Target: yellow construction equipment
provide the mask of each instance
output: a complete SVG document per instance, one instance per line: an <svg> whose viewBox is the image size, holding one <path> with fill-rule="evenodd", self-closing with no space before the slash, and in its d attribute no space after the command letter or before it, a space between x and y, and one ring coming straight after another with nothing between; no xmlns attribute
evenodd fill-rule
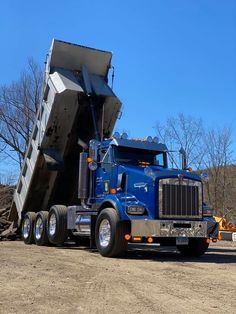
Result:
<svg viewBox="0 0 236 314"><path fill-rule="evenodd" d="M219 227L218 240L222 240L221 233L221 231L236 232L236 227L233 223L229 222L227 222L227 221L224 217L214 216L214 217L216 221L217 223L218 221Z"/></svg>

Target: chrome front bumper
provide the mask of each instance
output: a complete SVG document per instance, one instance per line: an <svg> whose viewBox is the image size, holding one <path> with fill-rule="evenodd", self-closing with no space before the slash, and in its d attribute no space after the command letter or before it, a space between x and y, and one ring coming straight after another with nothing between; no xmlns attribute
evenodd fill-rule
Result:
<svg viewBox="0 0 236 314"><path fill-rule="evenodd" d="M131 220L131 236L152 237L195 237L208 238L208 225L206 221L186 221L154 220Z"/></svg>

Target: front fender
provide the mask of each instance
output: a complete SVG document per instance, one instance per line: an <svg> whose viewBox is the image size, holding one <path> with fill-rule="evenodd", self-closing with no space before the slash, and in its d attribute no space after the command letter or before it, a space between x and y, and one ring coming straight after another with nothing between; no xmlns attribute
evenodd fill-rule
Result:
<svg viewBox="0 0 236 314"><path fill-rule="evenodd" d="M209 237L212 238L216 238L218 237L219 229L219 225L214 218L215 217L204 217L203 221L206 221L207 223L207 232Z"/></svg>
<svg viewBox="0 0 236 314"><path fill-rule="evenodd" d="M108 196L104 199L99 208L99 212L100 211L105 208L112 207L117 211L118 215L121 220L131 220L125 212L121 203L119 199L116 195L106 195Z"/></svg>
<svg viewBox="0 0 236 314"><path fill-rule="evenodd" d="M101 204L99 208L99 212L100 211L105 208L112 207L116 210L120 219L121 220L125 220L125 221L129 220L129 221L134 219L137 220L150 219L152 218L148 215L128 215L125 208L124 201L121 197L116 196L118 195L114 195L108 194ZM137 201L135 197L134 196L135 201ZM143 203L139 202L139 203L143 205Z"/></svg>

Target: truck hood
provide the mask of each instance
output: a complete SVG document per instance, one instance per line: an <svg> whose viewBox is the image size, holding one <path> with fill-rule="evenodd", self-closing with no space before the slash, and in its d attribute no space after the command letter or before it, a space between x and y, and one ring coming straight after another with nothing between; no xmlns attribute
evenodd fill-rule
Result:
<svg viewBox="0 0 236 314"><path fill-rule="evenodd" d="M180 170L171 169L163 168L156 166L147 167L143 167L126 164L124 165L120 165L118 169L118 174L124 173L128 175L127 182L127 186L129 193L129 197L133 197L134 200L138 200L141 205L144 205L147 210L147 219L155 219L158 217L158 213L156 209L156 205L158 200L158 196L157 189L159 184L158 180L166 178L176 178L181 175L186 179L201 181L199 176L195 174L188 172Z"/></svg>
<svg viewBox="0 0 236 314"><path fill-rule="evenodd" d="M122 169L122 172L126 172L130 174L133 173L135 176L135 174L140 178L142 177L146 182L155 181L164 178L174 178L178 176L178 175L182 175L184 178L189 179L200 181L202 181L201 180L200 176L192 172L182 171L184 170L178 169L174 169L164 168L156 166L140 167L141 166L130 165L126 164L128 165L124 165L120 166L120 169Z"/></svg>

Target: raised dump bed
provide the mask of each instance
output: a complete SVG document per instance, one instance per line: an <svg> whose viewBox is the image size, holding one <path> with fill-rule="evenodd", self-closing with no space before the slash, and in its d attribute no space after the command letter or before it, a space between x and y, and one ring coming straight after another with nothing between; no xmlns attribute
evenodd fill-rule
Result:
<svg viewBox="0 0 236 314"><path fill-rule="evenodd" d="M78 144L79 139L87 143L91 138L95 138L95 132L92 120L92 116L86 77L89 77L90 86L89 87L96 96L96 102L93 104L99 130L102 137L111 135L121 107L121 103L108 85L108 72L111 65L112 54L109 52L86 47L56 40L53 40L48 56L45 73L45 81L43 89L43 99L38 109L32 134L25 157L24 162L15 193L10 215L11 220L21 219L21 212L46 210L53 204L61 203L66 205L77 204L78 200L77 196L78 180L79 154L82 149Z"/></svg>

